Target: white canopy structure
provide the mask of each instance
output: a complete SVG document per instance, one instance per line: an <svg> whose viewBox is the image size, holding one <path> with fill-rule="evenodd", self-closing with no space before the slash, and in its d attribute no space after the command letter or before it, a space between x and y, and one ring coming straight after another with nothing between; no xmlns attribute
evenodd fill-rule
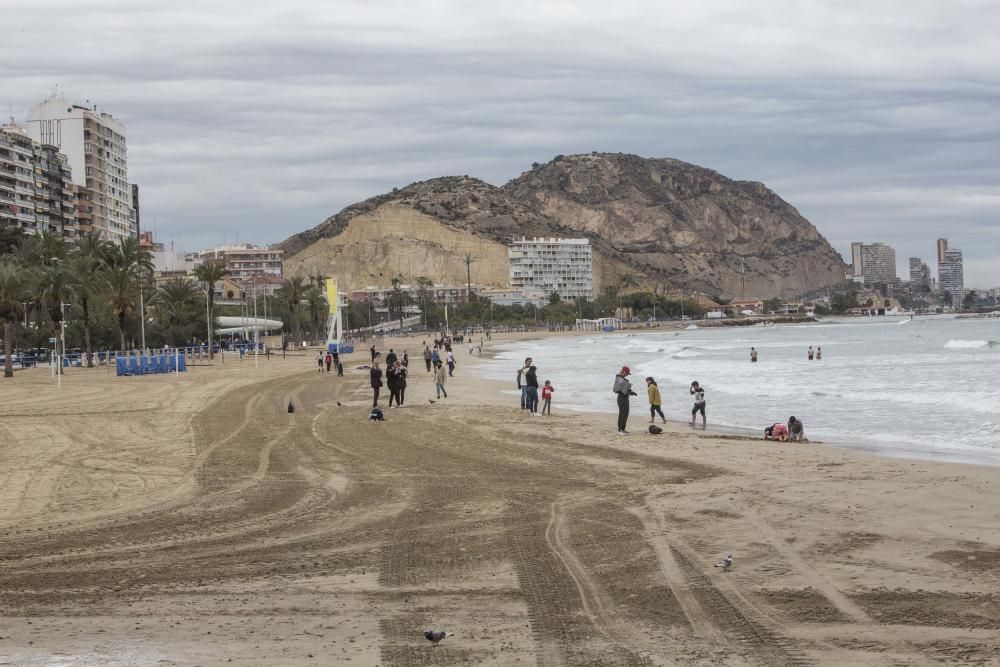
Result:
<svg viewBox="0 0 1000 667"><path fill-rule="evenodd" d="M241 333L245 336L249 333L267 333L274 330L279 330L284 326L281 321L267 319L248 317L247 318L234 316L220 316L216 318L216 323L219 328L215 332L221 335L227 335Z"/></svg>

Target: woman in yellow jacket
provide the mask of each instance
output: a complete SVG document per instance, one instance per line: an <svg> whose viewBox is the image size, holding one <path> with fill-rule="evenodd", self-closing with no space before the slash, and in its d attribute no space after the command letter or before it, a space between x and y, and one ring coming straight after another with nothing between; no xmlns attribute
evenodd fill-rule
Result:
<svg viewBox="0 0 1000 667"><path fill-rule="evenodd" d="M662 421L665 425L666 421L664 414L661 409L661 396L657 385L653 377L646 377L647 387L647 391L650 404L650 423L653 424L658 413Z"/></svg>

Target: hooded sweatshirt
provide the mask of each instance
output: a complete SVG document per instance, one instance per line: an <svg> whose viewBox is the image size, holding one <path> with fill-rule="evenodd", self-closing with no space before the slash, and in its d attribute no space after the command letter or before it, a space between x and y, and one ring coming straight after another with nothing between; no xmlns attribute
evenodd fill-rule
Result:
<svg viewBox="0 0 1000 667"><path fill-rule="evenodd" d="M613 392L626 395L627 397L632 391L632 387L630 382L625 377L620 374L616 375L613 387Z"/></svg>

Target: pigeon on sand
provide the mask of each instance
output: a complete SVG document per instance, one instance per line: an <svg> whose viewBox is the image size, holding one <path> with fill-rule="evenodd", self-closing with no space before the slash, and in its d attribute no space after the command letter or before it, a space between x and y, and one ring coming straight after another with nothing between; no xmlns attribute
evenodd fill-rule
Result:
<svg viewBox="0 0 1000 667"><path fill-rule="evenodd" d="M426 629L423 632L423 636L435 646L441 641L448 637L454 636L454 632L449 632Z"/></svg>
<svg viewBox="0 0 1000 667"><path fill-rule="evenodd" d="M732 554L728 554L724 559L715 565L715 567L721 567L725 571L729 570L733 564L733 559Z"/></svg>

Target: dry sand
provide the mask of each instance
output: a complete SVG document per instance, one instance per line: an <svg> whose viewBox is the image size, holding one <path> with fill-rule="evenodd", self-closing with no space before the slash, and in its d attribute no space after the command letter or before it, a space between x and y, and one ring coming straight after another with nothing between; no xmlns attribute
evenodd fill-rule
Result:
<svg viewBox="0 0 1000 667"><path fill-rule="evenodd" d="M475 379L463 352L447 398L436 402L416 344L392 342L414 354L406 408L386 410L386 423L367 423L370 396L359 353L343 379L315 372L313 353L303 356L193 368L179 377L113 378L104 370L71 370L59 392L45 369L19 371L14 380L0 381L0 591L0 661L4 664L362 665L485 664L867 665L996 664L1000 656L1000 469L884 459L852 451L703 434L679 424L658 437L645 435L644 401L635 404L631 437L616 437L613 416L556 412L551 418L527 418L497 384ZM454 631L456 636L433 648L420 635L425 626ZM728 573L712 566L730 550L736 563ZM299 407L293 416L284 411L289 398Z"/></svg>

